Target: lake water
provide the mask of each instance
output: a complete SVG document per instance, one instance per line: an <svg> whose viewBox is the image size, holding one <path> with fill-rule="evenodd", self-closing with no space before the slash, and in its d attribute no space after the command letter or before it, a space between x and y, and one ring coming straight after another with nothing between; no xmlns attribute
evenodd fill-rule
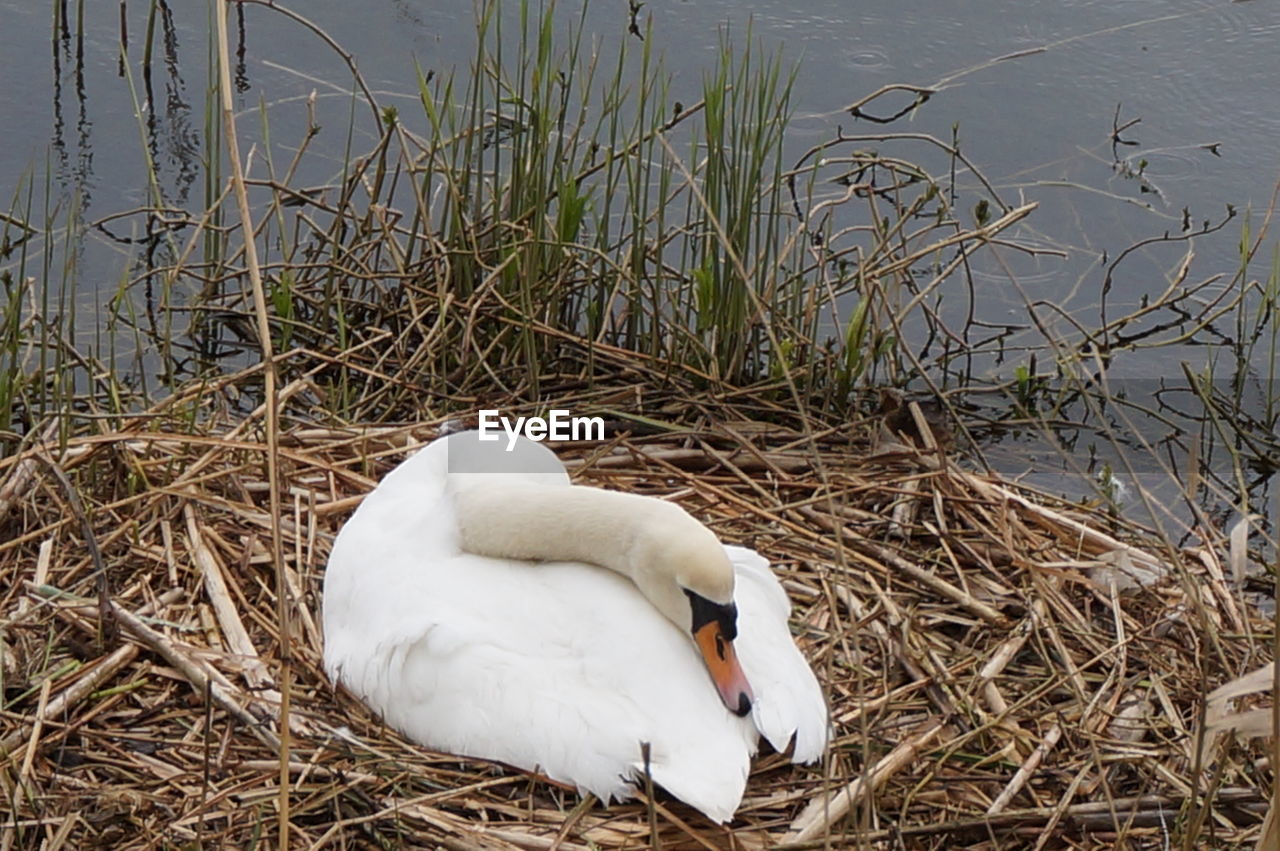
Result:
<svg viewBox="0 0 1280 851"><path fill-rule="evenodd" d="M1228 205L1250 213L1256 234L1280 177L1280 5L1272 0L1237 2L1193 0L995 0L942 4L913 0L791 0L647 0L640 19L652 18L652 41L674 74L673 97L693 103L726 29L741 44L748 31L798 65L789 149L798 153L840 126L861 133L885 129L850 117L841 108L887 83L910 83L939 89L925 105L891 125L891 130L959 137L963 150L1007 202L1037 201L1038 211L1011 236L1046 253L1000 252L972 271L983 290L981 310L990 322L1025 315L1024 298L1053 300L1084 317L1096 320L1105 265L1132 243L1180 231L1184 216L1194 223L1221 220ZM170 201L200 206L210 15L206 3L162 3L159 62L148 94L138 74L148 4L86 2L84 22L54 33L51 4L0 0L4 143L0 148L0 190L8 200L34 179L38 199L48 176L52 198L63 206L79 200L89 221L147 203L143 139L148 131L163 189ZM298 182L331 183L340 172L352 104L345 66L314 35L276 11L250 4L243 8L242 127L256 128L259 101L267 105L278 166L286 163L304 129L307 97L317 92L321 129ZM470 62L475 50L474 8L468 1L363 0L359 3L309 2L291 6L348 49L382 103L416 104L414 61L441 74ZM128 219L108 223L54 263L85 296L114 292L131 247ZM1164 290L1187 249L1179 242L1148 245L1117 268L1112 298L1116 313ZM1189 281L1221 275L1224 287L1238 268L1243 215L1217 233L1196 239ZM1181 375L1178 358L1200 369L1213 352L1186 347L1115 359L1112 375L1134 382ZM604 51L629 36L625 2L592 2L584 23ZM937 165L937 154L926 146L898 142L894 153ZM123 16L130 41L133 89L121 70L119 42ZM1266 279L1276 241L1270 239L1250 277ZM557 9L568 21L582 13L580 2L564 2ZM371 135L353 145L364 152Z"/></svg>

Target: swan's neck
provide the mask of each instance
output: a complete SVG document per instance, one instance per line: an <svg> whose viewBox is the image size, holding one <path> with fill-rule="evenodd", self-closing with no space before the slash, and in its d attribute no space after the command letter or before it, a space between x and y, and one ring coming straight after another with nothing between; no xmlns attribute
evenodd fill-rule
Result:
<svg viewBox="0 0 1280 851"><path fill-rule="evenodd" d="M470 485L455 492L454 503L458 521L461 549L470 553L497 558L543 561L581 561L608 568L636 580L644 542L674 532L672 525L692 520L676 506L650 498L581 486L543 485L494 477L494 482Z"/></svg>

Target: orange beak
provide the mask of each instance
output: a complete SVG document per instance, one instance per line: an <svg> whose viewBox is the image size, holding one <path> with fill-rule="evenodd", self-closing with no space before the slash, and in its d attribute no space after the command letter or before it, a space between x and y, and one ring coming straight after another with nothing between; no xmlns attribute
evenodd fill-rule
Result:
<svg viewBox="0 0 1280 851"><path fill-rule="evenodd" d="M694 632L695 641L725 706L738 716L745 716L750 712L753 696L750 686L737 660L732 641L725 639L718 621L709 621Z"/></svg>

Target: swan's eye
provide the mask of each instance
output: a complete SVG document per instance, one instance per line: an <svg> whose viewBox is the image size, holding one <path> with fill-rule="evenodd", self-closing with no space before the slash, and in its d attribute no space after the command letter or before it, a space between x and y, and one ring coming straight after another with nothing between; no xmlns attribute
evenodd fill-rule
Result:
<svg viewBox="0 0 1280 851"><path fill-rule="evenodd" d="M725 604L716 603L688 589L683 589L690 602L692 619L691 630L695 633L703 626L711 622L718 622L724 641L733 641L737 636L737 629L736 625L737 613L736 605L732 602Z"/></svg>

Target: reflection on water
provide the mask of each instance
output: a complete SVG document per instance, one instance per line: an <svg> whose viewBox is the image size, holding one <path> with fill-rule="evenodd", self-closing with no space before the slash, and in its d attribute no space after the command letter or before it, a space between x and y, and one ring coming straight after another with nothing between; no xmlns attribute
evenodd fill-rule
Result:
<svg viewBox="0 0 1280 851"><path fill-rule="evenodd" d="M1053 492L1115 505L1127 515L1185 544L1202 509L1219 529L1234 523L1244 493L1266 494L1280 465L1280 434L1265 424L1275 422L1280 403L1280 386L1257 378L1242 383L1131 378L1108 381L1103 396L1086 395L1088 383L1047 382L1027 393L1008 386L1004 394L970 397L969 421L1002 425L996 429L984 424L972 430L983 461L1002 476ZM1222 463L1199 467L1196 458L1220 458ZM1225 462L1233 455L1242 459L1238 466Z"/></svg>
<svg viewBox="0 0 1280 851"><path fill-rule="evenodd" d="M59 184L65 188L75 188L84 204L91 203L92 196L93 155L91 141L92 123L88 117L83 60L84 54L83 32L79 31L73 36L63 8L56 30L53 54L53 91L52 95L53 123L50 144L56 163L56 176ZM75 140L69 144L66 138L66 130L64 86L71 88L75 115ZM20 172L25 164L3 163L0 167L0 174L8 175ZM6 85L6 91L16 91Z"/></svg>
<svg viewBox="0 0 1280 851"><path fill-rule="evenodd" d="M160 34L159 51L163 75L158 93L155 78L155 62L143 62L141 75L146 98L143 107L146 123L149 152L158 174L163 203L184 207L199 171L202 142L199 128L193 123L193 114L182 72L181 42L172 11L167 4L157 4Z"/></svg>

